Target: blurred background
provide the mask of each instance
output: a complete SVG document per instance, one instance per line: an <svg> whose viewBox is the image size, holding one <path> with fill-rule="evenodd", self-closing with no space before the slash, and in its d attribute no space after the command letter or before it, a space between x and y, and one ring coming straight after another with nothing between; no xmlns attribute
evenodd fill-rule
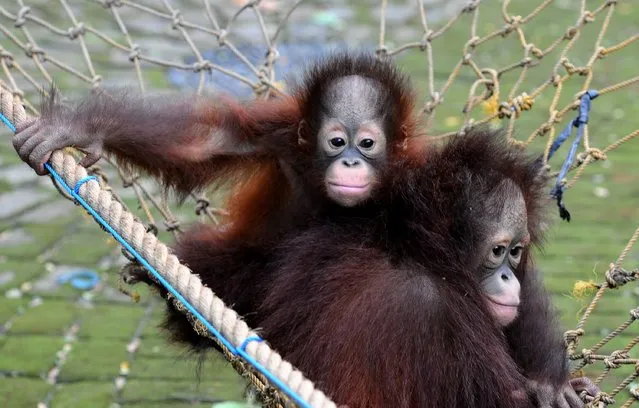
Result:
<svg viewBox="0 0 639 408"><path fill-rule="evenodd" d="M431 135L448 136L484 119L495 126L513 127L513 137L541 154L547 146L553 125L555 138L578 113L570 108L581 90L623 86L592 101L587 144L602 150L621 139L627 142L607 151L605 161L592 152L582 172L571 171L564 200L573 218L570 223L560 220L556 211L544 251L538 255L538 264L566 329L575 328L594 293L592 283L603 283L610 264L616 261L639 225L639 139L631 136L639 129L638 40L639 7L632 1L569 0L516 2L443 0L377 1L203 0L119 0L83 1L9 0L0 5L0 78L10 90L23 92L31 114L37 114L39 89L53 79L66 98L85 94L93 87L131 86L149 92L230 93L240 98L263 97L270 86L286 91L287 80L294 79L306 63L328 51L349 48L391 55L416 85ZM125 288L118 280L118 271L126 262L117 245L79 208L59 195L49 178L37 176L18 159L10 144L11 133L0 127L0 283L0 407L229 407L244 403L246 383L216 354L201 362L166 344L157 328L164 305L143 287ZM211 223L223 215L221 191L197 197L179 208L163 198L154 182L103 161L96 171L108 180L115 193L168 243L199 217ZM591 347L628 319L630 310L638 307L639 291L633 283L605 293L587 322L576 350ZM607 356L639 337L638 328L631 325L598 352ZM609 392L635 368L608 364L612 372L602 384ZM621 265L628 271L638 267L639 249L630 249ZM573 139L568 140L550 161L554 172L559 169ZM605 365L586 370L594 379ZM619 405L631 396L625 389L619 396Z"/></svg>

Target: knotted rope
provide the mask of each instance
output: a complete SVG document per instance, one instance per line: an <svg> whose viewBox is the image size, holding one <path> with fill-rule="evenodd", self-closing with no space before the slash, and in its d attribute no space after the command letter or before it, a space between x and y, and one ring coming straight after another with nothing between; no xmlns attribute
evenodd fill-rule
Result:
<svg viewBox="0 0 639 408"><path fill-rule="evenodd" d="M286 361L254 332L248 326L235 311L228 307L187 267L183 265L165 244L161 242L121 204L117 201L111 192L102 186L95 177L89 176L86 169L78 164L73 156L59 150L52 153L49 163L45 166L65 193L71 196L90 213L99 224L108 232L169 291L171 295L181 303L184 309L196 318L195 323L204 325L226 350L224 354L241 357L296 404L301 407L326 408L337 407L332 401L298 370ZM11 91L0 80L0 119L13 131L28 119L19 94Z"/></svg>

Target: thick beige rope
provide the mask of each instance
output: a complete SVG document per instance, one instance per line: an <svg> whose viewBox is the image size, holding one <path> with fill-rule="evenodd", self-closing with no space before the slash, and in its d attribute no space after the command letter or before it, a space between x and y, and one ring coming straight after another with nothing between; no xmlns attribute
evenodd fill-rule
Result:
<svg viewBox="0 0 639 408"><path fill-rule="evenodd" d="M112 193L100 186L98 181L92 180L83 184L79 189L79 195L101 216L137 251L215 328L235 347L239 348L247 338L258 336L238 315L235 311L229 308L188 268L180 263L176 256L170 253L170 249L152 234L146 231L146 227L135 219L114 197ZM313 383L264 342L249 342L245 348L247 354L253 358L314 408L333 408L337 406L324 393L316 389ZM87 170L78 164L72 156L61 151L56 151L51 155L50 164L69 186L74 186L80 180L87 177ZM18 126L27 119L20 95L10 91L0 80L0 111L11 123Z"/></svg>

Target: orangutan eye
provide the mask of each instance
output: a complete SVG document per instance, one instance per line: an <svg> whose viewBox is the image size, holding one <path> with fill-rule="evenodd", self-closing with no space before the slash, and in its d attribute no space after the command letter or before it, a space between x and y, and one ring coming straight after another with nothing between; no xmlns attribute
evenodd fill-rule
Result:
<svg viewBox="0 0 639 408"><path fill-rule="evenodd" d="M510 261L512 265L516 267L519 263L521 259L521 256L523 252L523 246L519 245L517 245L510 250L509 255Z"/></svg>
<svg viewBox="0 0 639 408"><path fill-rule="evenodd" d="M372 139L368 138L365 139L363 139L359 144L359 146L365 149L369 149L373 147L374 143L374 142Z"/></svg>
<svg viewBox="0 0 639 408"><path fill-rule="evenodd" d="M502 258L506 250L505 246L499 245L500 246L496 246L492 249L492 253L495 258Z"/></svg>
<svg viewBox="0 0 639 408"><path fill-rule="evenodd" d="M503 264L504 258L507 252L507 248L502 245L495 246L489 251L485 260L484 265L486 268L493 269L498 267Z"/></svg>
<svg viewBox="0 0 639 408"><path fill-rule="evenodd" d="M346 142L343 138L339 137L335 137L335 138L330 139L330 143L332 147L339 148L345 146Z"/></svg>

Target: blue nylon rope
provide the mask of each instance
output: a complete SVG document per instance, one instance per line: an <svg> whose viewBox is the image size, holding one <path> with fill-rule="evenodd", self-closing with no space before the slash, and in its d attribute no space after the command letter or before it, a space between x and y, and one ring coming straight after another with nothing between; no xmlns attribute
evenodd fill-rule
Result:
<svg viewBox="0 0 639 408"><path fill-rule="evenodd" d="M187 310L195 316L232 354L240 356L268 379L272 383L291 398L297 405L306 408L312 408L302 398L251 356L246 353L245 349L248 343L255 341L260 342L264 340L257 336L253 336L246 339L239 348L235 347L215 328L151 265L116 231L75 191L75 188L71 188L53 168L46 162L45 167L59 184L70 195L110 234L139 262L172 294L185 306ZM15 133L17 128L0 112L0 119ZM93 181L98 182L95 178L86 177L76 183L77 188L86 182Z"/></svg>
<svg viewBox="0 0 639 408"><path fill-rule="evenodd" d="M14 125L1 113L0 114L0 120L2 120L7 127L14 133L16 132L16 129Z"/></svg>
<svg viewBox="0 0 639 408"><path fill-rule="evenodd" d="M578 117L571 121L553 143L549 151L548 159L550 159L566 140L571 136L573 127L577 127L577 134L562 165L555 184L550 193L553 198L556 199L559 209L561 218L569 222L572 218L563 201L563 194L566 188L562 184L562 180L566 175L575 158L576 152L581 142L583 135L585 126L588 122L591 105L591 101L598 97L599 93L595 90L589 90L581 96Z"/></svg>

